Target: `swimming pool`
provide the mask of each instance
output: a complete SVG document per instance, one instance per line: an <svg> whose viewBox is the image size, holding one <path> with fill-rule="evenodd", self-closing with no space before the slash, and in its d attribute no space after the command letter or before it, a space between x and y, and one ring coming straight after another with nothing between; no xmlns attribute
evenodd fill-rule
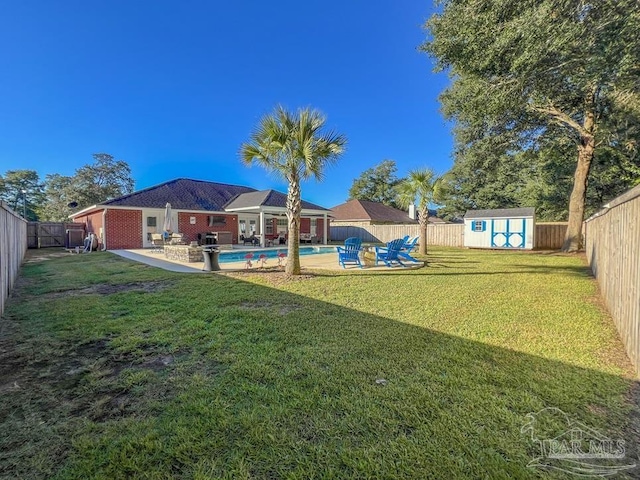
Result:
<svg viewBox="0 0 640 480"><path fill-rule="evenodd" d="M267 258L276 259L279 253L287 254L287 249L285 245L283 248L262 249L225 251L220 251L219 258L219 263L223 263L240 262L245 260L245 255L252 252L256 261L261 254L265 254ZM332 253L336 253L336 247L324 246L306 246L304 247L300 247L299 251L301 256L308 255Z"/></svg>

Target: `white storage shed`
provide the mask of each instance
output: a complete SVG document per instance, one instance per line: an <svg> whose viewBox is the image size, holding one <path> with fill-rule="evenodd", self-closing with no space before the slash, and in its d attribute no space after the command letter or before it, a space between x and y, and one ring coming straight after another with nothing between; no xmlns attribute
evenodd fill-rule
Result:
<svg viewBox="0 0 640 480"><path fill-rule="evenodd" d="M474 248L528 249L533 249L535 240L535 208L514 208L512 209L477 210L467 210L464 219L465 226L464 235L464 246Z"/></svg>

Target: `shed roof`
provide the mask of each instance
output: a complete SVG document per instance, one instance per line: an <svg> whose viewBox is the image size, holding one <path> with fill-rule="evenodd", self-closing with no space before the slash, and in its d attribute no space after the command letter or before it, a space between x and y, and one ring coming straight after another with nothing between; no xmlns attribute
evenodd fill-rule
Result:
<svg viewBox="0 0 640 480"><path fill-rule="evenodd" d="M239 195L249 192L256 192L253 188L235 185L189 179L179 178L114 199L103 202L100 205L149 208L164 208L168 201L174 209L190 210L223 211L225 206L233 199Z"/></svg>
<svg viewBox="0 0 640 480"><path fill-rule="evenodd" d="M364 200L353 199L331 209L336 221L372 221L398 223L416 223L416 220L410 218L406 212L394 208L381 203Z"/></svg>
<svg viewBox="0 0 640 480"><path fill-rule="evenodd" d="M482 210L468 210L463 218L467 219L492 218L533 217L535 214L535 208L531 207L524 207L522 208L492 209Z"/></svg>
<svg viewBox="0 0 640 480"><path fill-rule="evenodd" d="M230 210L247 209L253 207L269 207L286 208L287 195L281 192L275 190L269 189L270 190L254 191L240 194L224 206L226 210ZM328 210L328 209L304 200L302 200L302 208L313 210Z"/></svg>

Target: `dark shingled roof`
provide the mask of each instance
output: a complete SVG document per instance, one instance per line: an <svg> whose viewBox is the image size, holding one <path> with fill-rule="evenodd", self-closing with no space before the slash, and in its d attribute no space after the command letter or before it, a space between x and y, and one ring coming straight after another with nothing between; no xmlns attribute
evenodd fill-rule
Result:
<svg viewBox="0 0 640 480"><path fill-rule="evenodd" d="M333 213L335 221L367 221L397 223L416 223L416 220L411 219L406 212L394 208L381 203L363 200L353 199L331 209Z"/></svg>
<svg viewBox="0 0 640 480"><path fill-rule="evenodd" d="M533 217L535 214L535 208L531 207L526 207L522 208L497 209L485 210L471 210L467 211L464 217L466 219L489 218L501 218L524 217Z"/></svg>
<svg viewBox="0 0 640 480"><path fill-rule="evenodd" d="M283 193L269 189L271 190L256 191L245 193L239 195L224 207L228 210L260 206L273 207L286 207L286 200L287 196ZM328 210L327 209L312 203L302 200L302 209L324 210Z"/></svg>
<svg viewBox="0 0 640 480"><path fill-rule="evenodd" d="M174 209L190 210L223 211L226 204L231 200L239 195L249 192L255 192L255 189L248 187L180 178L138 191L125 196L103 202L102 205L148 208L164 208L168 201Z"/></svg>

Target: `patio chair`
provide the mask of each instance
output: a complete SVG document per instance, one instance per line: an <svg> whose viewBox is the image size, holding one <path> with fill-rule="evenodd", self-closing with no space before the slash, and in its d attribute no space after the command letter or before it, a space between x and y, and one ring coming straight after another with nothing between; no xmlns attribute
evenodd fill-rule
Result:
<svg viewBox="0 0 640 480"><path fill-rule="evenodd" d="M184 234L182 233L172 233L170 239L170 244L173 245L180 245L184 243Z"/></svg>
<svg viewBox="0 0 640 480"><path fill-rule="evenodd" d="M419 239L419 236L415 236L417 237L410 238L406 240L403 246L402 251L408 253L415 249L417 243Z"/></svg>
<svg viewBox="0 0 640 480"><path fill-rule="evenodd" d="M319 238L315 235L310 234L312 233L300 233L300 243L310 243L317 242Z"/></svg>
<svg viewBox="0 0 640 480"><path fill-rule="evenodd" d="M412 262L419 263L419 261L409 254L415 249L419 236L416 236L405 241L403 246L398 254L399 257L407 260Z"/></svg>
<svg viewBox="0 0 640 480"><path fill-rule="evenodd" d="M247 243L248 243L254 246L258 245L260 243L260 239L257 237L252 232L251 236L242 238L243 242L243 245L247 245Z"/></svg>
<svg viewBox="0 0 640 480"><path fill-rule="evenodd" d="M375 262L377 266L379 261L385 262L385 266L392 267L394 262L404 267L405 266L400 259L401 257L399 254L406 240L401 238L401 239L392 240L391 242L387 243L387 247L375 247L375 253L376 257Z"/></svg>
<svg viewBox="0 0 640 480"><path fill-rule="evenodd" d="M273 240L273 244L276 245L282 245L286 244L286 237L284 233L282 232L280 232L277 237L276 236Z"/></svg>
<svg viewBox="0 0 640 480"><path fill-rule="evenodd" d="M163 235L160 233L152 233L151 236L151 242L153 249L153 251L157 251L160 252L164 249L165 241Z"/></svg>
<svg viewBox="0 0 640 480"><path fill-rule="evenodd" d="M344 268L346 268L346 264L353 264L357 265L362 269L362 264L359 255L361 248L361 239L354 237L350 237L345 240L344 247L337 247L338 259L340 265Z"/></svg>

